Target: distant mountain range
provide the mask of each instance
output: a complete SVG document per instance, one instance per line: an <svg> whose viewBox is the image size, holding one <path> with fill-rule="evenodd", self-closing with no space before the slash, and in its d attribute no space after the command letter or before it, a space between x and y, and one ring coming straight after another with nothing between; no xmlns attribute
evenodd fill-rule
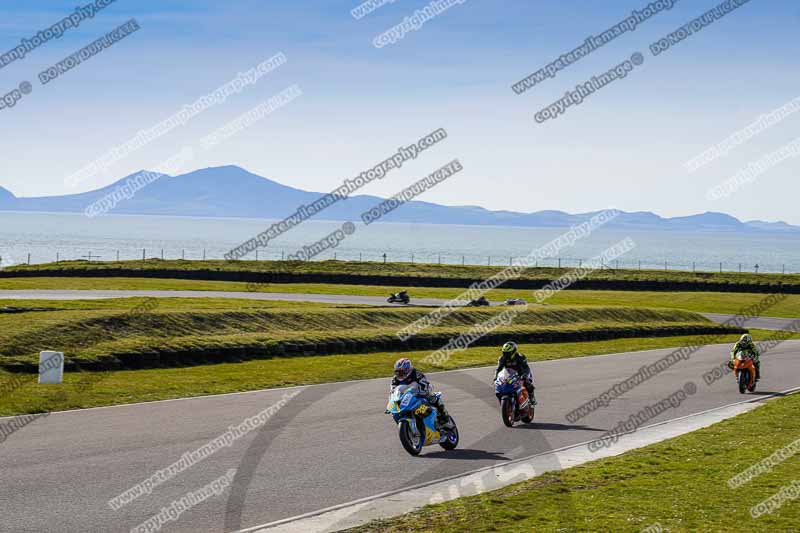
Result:
<svg viewBox="0 0 800 533"><path fill-rule="evenodd" d="M235 217L281 219L293 213L302 204L308 204L319 198L323 193L305 191L284 185L234 166L203 169L175 177L165 175L140 190L131 198L120 201L110 213L125 214L215 217ZM571 214L560 211L541 211L529 213L506 211L492 211L476 206L447 206L413 200L384 217L380 221L443 224L492 225L531 227L567 227L589 219L594 213ZM685 217L665 218L650 212L624 212L608 225L636 229L742 232L800 233L800 227L780 222L749 221L743 222L727 214L712 212ZM17 198L8 190L0 186L0 211L59 212L83 212L88 206L122 186L135 173L99 190L63 196ZM317 219L358 221L361 215L384 199L367 195L354 195L332 205L317 215Z"/></svg>

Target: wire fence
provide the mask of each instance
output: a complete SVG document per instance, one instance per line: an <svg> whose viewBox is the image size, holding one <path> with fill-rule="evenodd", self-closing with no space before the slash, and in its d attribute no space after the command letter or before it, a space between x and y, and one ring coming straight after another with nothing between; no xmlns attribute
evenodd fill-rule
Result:
<svg viewBox="0 0 800 533"><path fill-rule="evenodd" d="M49 258L44 252L27 253L23 256L0 255L0 269L19 264L51 264L74 260L93 261L125 261L153 259L199 261L224 259L224 249L151 249L143 248L134 250L106 249L94 253L91 249L84 252L67 252L53 251ZM333 260L366 262L485 266L501 267L511 265L524 256L464 254L429 252L409 252L401 250L377 251L373 250L357 251L338 250L322 253L311 261ZM798 272L797 266L773 262L692 261L672 259L648 258L627 258L601 265L602 269L621 270L633 270L703 272L775 273L790 274ZM538 261L530 266L541 268L579 268L589 264L589 258L556 257ZM293 251L289 249L270 248L255 251L245 260L268 261L284 261Z"/></svg>

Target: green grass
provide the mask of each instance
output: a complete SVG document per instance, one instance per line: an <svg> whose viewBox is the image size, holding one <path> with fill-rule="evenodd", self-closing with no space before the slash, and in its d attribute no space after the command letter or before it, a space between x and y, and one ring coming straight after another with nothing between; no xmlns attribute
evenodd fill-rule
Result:
<svg viewBox="0 0 800 533"><path fill-rule="evenodd" d="M189 290L212 291L248 291L248 284L243 282L212 281L151 278L121 278L65 277L22 277L20 278L0 278L0 290L45 290L50 289L73 290Z"/></svg>
<svg viewBox="0 0 800 533"><path fill-rule="evenodd" d="M147 312L131 312L149 300L140 298L65 302L47 302L54 309L23 313L0 313L0 365L10 365L37 361L39 351L51 349L66 352L68 360L80 363L118 361L116 357L162 352L185 354L204 352L213 357L214 350L252 349L284 343L314 343L359 340L397 343L396 333L406 325L428 314L429 309L396 307L382 308L347 306L332 307L315 304L303 305L243 300L158 299L156 308ZM571 307L548 306L532 308L516 317L512 325L501 327L496 331L514 335L537 332L565 332L571 334L589 335L611 329L619 332L615 336L655 336L663 328L718 328L699 315L684 311L639 308ZM437 326L428 329L423 335L443 345L448 339L468 330L473 324L486 322L502 310L498 308L461 309L450 314Z"/></svg>
<svg viewBox="0 0 800 533"><path fill-rule="evenodd" d="M638 532L654 524L660 524L664 531L675 532L709 531L713 532L800 531L800 500L787 502L772 514L753 519L748 510L800 477L800 455L796 455L739 488L729 489L727 480L800 437L800 394L766 403L756 410L698 431L611 458L603 459L558 472L549 473L499 490L426 508L397 519L378 522L350 531L362 533L496 531L530 532L535 531Z"/></svg>
<svg viewBox="0 0 800 533"><path fill-rule="evenodd" d="M37 386L35 375L9 373L0 369L0 391L4 391L16 381L23 385L12 392L0 392L0 415L7 415L79 408L244 391L299 385L385 377L389 380L393 363L400 356L395 351L365 354L294 357L278 357L270 359L189 367L97 372L67 372L62 385ZM705 335L655 338L628 338L611 340L545 344L522 344L521 349L532 362L592 355L685 346L709 342ZM426 364L423 360L431 351L405 352L423 372L427 372L493 365L497 361L498 347L475 347L456 353L447 361L437 365ZM714 338L714 342L734 343L739 335L722 335ZM754 332L758 341L767 332Z"/></svg>
<svg viewBox="0 0 800 533"><path fill-rule="evenodd" d="M19 265L6 269L11 271L32 272L42 272L68 269L86 272L121 268L137 270L155 270L168 269L182 271L203 270L237 272L277 272L398 276L485 279L502 270L502 266L493 267L449 265L339 261L334 260L305 262L295 261L273 261L175 260L148 259L115 262L111 261L94 262L80 261L66 261L37 265ZM800 274L772 274L699 272L644 270L622 270L604 269L591 273L588 279L679 281L684 282L699 281L715 283L784 283L794 285L800 284ZM521 279L554 279L571 269L545 268L529 268L522 274Z"/></svg>
<svg viewBox="0 0 800 533"><path fill-rule="evenodd" d="M190 290L213 291L249 291L306 294L335 294L384 297L391 293L408 288L401 286L379 286L332 284L252 284L236 282L143 278L69 278L32 277L28 278L0 278L0 290L46 289L97 290ZM743 309L764 299L764 294L717 292L602 291L567 290L557 293L544 303L550 305L571 305L646 307L660 307L693 311L735 314ZM776 317L800 318L800 295L786 295L786 298L770 309L764 314ZM411 298L432 298L451 299L460 295L463 290L451 288L419 288L410 289ZM487 292L488 299L500 301L512 298L524 298L533 303L533 292L528 290L499 289Z"/></svg>

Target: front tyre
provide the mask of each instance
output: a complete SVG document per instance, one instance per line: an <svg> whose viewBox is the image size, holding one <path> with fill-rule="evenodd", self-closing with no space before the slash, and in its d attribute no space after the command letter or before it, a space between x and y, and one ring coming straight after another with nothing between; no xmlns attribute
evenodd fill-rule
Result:
<svg viewBox="0 0 800 533"><path fill-rule="evenodd" d="M754 378L751 386L749 386L749 376L748 379L748 386L747 388L748 392L754 392L756 388L757 383Z"/></svg>
<svg viewBox="0 0 800 533"><path fill-rule="evenodd" d="M448 431L446 441L440 442L440 446L444 449L449 451L455 449L459 442L459 434L458 429L454 420L452 416L448 418L450 422L454 429Z"/></svg>
<svg viewBox="0 0 800 533"><path fill-rule="evenodd" d="M503 422L507 427L513 427L514 421L514 407L513 403L509 397L504 397L501 401L501 414Z"/></svg>
<svg viewBox="0 0 800 533"><path fill-rule="evenodd" d="M415 440L414 435L414 431L411 427L411 423L407 420L401 420L398 427L398 431L400 438L400 442L406 450L406 451L412 455L418 455L422 451L422 447L425 443L425 433L419 433L419 436Z"/></svg>
<svg viewBox="0 0 800 533"><path fill-rule="evenodd" d="M740 370L738 376L738 386L740 394L744 394L747 389L749 383L750 377L750 373L744 370Z"/></svg>

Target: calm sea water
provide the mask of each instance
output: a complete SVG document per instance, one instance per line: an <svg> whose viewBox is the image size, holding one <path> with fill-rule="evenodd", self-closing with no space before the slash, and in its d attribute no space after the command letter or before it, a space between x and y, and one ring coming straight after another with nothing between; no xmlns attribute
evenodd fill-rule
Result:
<svg viewBox="0 0 800 533"><path fill-rule="evenodd" d="M221 259L224 253L267 228L273 221L257 219L204 218L124 215L109 215L91 219L79 214L53 214L0 212L0 254L3 266L25 262L38 263L84 258L90 254L104 260L142 258L143 249L147 257L177 258L196 259ZM626 237L634 239L637 248L620 258L620 267L665 268L691 270L694 266L699 270L718 271L722 262L724 270L753 271L757 263L761 272L800 272L800 237L788 235L762 235L694 232L690 233L609 230L600 229L560 254L562 266L577 266L579 260L585 261ZM359 223L356 232L344 240L336 249L324 252L314 259L345 259L382 261L385 253L388 261L403 261L507 265L512 257L522 257L565 231L557 228L490 227L422 224L374 224L366 227ZM322 238L342 225L338 222L306 221L258 251L258 259L278 259ZM558 264L558 257L540 264L549 266Z"/></svg>

